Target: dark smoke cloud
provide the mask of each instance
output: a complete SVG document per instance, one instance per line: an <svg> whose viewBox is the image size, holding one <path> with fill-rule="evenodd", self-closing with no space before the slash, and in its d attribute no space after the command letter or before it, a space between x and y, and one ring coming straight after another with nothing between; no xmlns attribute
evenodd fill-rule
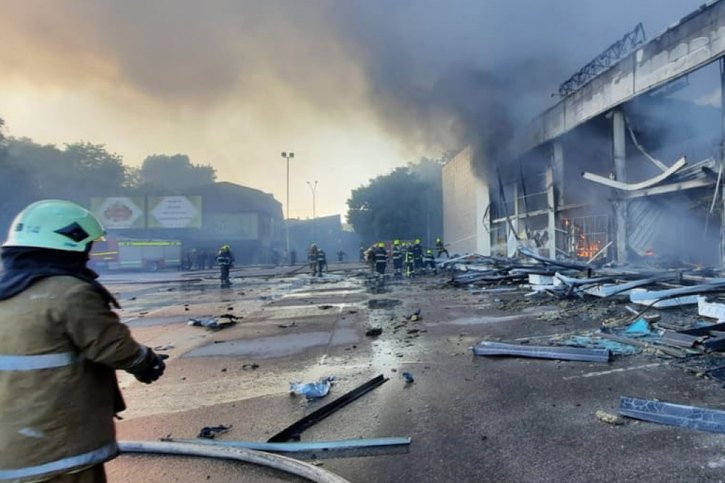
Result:
<svg viewBox="0 0 725 483"><path fill-rule="evenodd" d="M13 2L4 14L6 41L35 44L34 50L64 56L66 79L104 77L106 81L119 82L160 103L201 109L230 102L244 102L263 102L268 90L281 89L327 116L355 117L361 109L371 109L384 129L411 146L442 152L470 143L483 145L487 158L504 158L516 130L552 101L551 95L563 80L641 20L650 37L697 7L701 0L497 0L367 0L363 2L324 0L209 1L185 0L113 0L47 1L30 0ZM38 82L64 82L58 71L49 79L37 65Z"/></svg>
<svg viewBox="0 0 725 483"><path fill-rule="evenodd" d="M699 5L699 0L680 1L642 0L635 2L619 0L604 2L597 0L501 0L441 2L433 0L391 2L377 1L359 3L348 2L337 4L336 17L342 26L339 31L365 66L365 72L371 84L370 94L384 122L410 139L433 146L471 144L478 147L476 156L490 161L506 159L514 134L535 115L553 102L551 95L567 77L642 20L652 37Z"/></svg>

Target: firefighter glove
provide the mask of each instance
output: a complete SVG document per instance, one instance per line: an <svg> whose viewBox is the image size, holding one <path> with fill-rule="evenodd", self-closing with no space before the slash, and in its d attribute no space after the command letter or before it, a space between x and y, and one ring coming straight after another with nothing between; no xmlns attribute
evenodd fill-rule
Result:
<svg viewBox="0 0 725 483"><path fill-rule="evenodd" d="M168 358L168 355L164 354L156 354L154 351L147 347L147 351L143 361L129 371L134 375L137 380L146 384L149 384L159 379L164 372L166 366L165 365L164 360Z"/></svg>

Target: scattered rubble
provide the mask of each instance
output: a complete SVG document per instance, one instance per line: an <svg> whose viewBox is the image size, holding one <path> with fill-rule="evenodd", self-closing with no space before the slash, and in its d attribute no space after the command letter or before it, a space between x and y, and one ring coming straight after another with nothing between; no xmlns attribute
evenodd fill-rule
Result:
<svg viewBox="0 0 725 483"><path fill-rule="evenodd" d="M596 418L601 421L608 424L616 426L623 425L625 424L625 420L618 415L612 414L602 410L598 410L595 414Z"/></svg>
<svg viewBox="0 0 725 483"><path fill-rule="evenodd" d="M220 330L232 326L244 317L228 314L221 314L223 315L201 318L193 318L189 319L188 324L190 326L200 326L212 330Z"/></svg>
<svg viewBox="0 0 725 483"><path fill-rule="evenodd" d="M299 420L268 439L268 443L273 443L286 442L292 440L298 440L302 432L368 392L388 381L382 374L343 395L331 402Z"/></svg>
<svg viewBox="0 0 725 483"><path fill-rule="evenodd" d="M365 335L369 337L376 337L382 334L383 330L382 328L378 327L374 327L366 330Z"/></svg>
<svg viewBox="0 0 725 483"><path fill-rule="evenodd" d="M442 264L452 273L446 286L468 288L472 295L496 294L492 307L502 311L527 312L535 313L538 319L556 325L565 323L569 327L583 319L600 323L599 330L583 330L577 333L549 337L549 347L522 346L485 341L474 348L474 353L481 355L513 355L523 357L534 357L541 353L553 358L561 346L594 351L607 351L613 356L624 356L642 353L668 359L695 373L725 382L725 361L716 354L725 350L725 324L703 322L702 316L725 321L725 280L709 269L681 267L677 269L627 266L614 268L595 264L596 255L586 262L553 259L541 256L533 249L519 247L518 252L522 259L475 255L454 258ZM635 303L636 308L625 303Z"/></svg>
<svg viewBox="0 0 725 483"><path fill-rule="evenodd" d="M227 433L232 427L232 425L227 425L221 424L217 426L206 426L202 428L196 438L214 439L217 435Z"/></svg>
<svg viewBox="0 0 725 483"><path fill-rule="evenodd" d="M290 383L290 387L289 390L290 394L304 395L308 399L317 399L326 396L329 392L332 384L335 380L335 376L322 377L319 381L306 383L296 382Z"/></svg>

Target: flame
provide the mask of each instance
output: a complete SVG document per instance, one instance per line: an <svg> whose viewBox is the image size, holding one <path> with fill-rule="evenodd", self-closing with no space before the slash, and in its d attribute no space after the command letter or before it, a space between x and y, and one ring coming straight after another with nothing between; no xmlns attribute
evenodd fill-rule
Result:
<svg viewBox="0 0 725 483"><path fill-rule="evenodd" d="M602 240L600 236L588 234L580 224L570 219L564 218L561 222L562 229L566 231L571 238L570 247L570 253L574 255L578 258L588 260L598 253L606 244L606 240Z"/></svg>
<svg viewBox="0 0 725 483"><path fill-rule="evenodd" d="M586 237L582 235L580 241L580 242L577 246L577 257L586 259L590 259L595 255L603 248L604 244L600 241L587 242Z"/></svg>

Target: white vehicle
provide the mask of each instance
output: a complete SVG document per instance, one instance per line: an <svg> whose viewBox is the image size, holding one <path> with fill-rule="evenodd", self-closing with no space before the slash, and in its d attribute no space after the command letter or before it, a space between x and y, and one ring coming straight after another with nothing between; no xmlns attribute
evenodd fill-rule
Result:
<svg viewBox="0 0 725 483"><path fill-rule="evenodd" d="M182 248L181 240L138 240L126 239L120 240L110 239L103 242L95 242L90 254L91 266L103 270L121 270L125 269L155 271L166 268L173 268L177 269L181 268Z"/></svg>

